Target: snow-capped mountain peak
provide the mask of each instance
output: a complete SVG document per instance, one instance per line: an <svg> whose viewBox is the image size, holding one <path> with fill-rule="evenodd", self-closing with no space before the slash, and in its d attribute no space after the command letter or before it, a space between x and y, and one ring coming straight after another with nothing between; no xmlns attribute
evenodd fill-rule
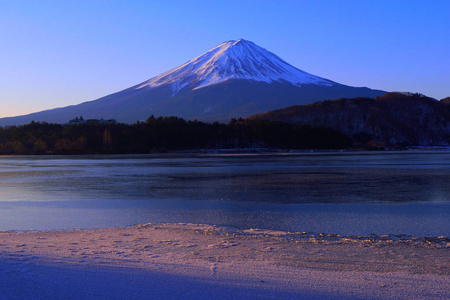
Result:
<svg viewBox="0 0 450 300"><path fill-rule="evenodd" d="M243 79L270 83L283 81L288 82L296 86L300 86L303 84L312 84L330 86L334 84L332 81L309 74L292 66L274 54L259 46L250 41L240 39L225 42L205 53L180 66L135 86L136 89L151 88L171 84L173 95L183 88L189 86L193 89L197 89L227 81L233 79Z"/></svg>
<svg viewBox="0 0 450 300"><path fill-rule="evenodd" d="M274 54L249 41L240 39L225 42L180 66L144 82L95 100L61 108L38 112L27 115L0 119L0 126L18 125L41 121L52 123L64 123L80 115L90 119L115 119L120 122L133 123L137 120L145 120L150 116L175 116L189 120L214 121L227 122L232 118L246 117L253 114L291 106L309 104L327 99L381 96L387 92L363 87L352 87L315 76L297 69Z"/></svg>

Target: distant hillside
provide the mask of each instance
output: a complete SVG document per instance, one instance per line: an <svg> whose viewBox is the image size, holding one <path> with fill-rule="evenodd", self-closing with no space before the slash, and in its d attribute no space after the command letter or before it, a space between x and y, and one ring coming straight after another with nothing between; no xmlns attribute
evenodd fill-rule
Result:
<svg viewBox="0 0 450 300"><path fill-rule="evenodd" d="M359 143L373 143L391 145L400 145L404 146L413 145L427 146L436 145L450 145L450 98L445 98L440 101L418 94L393 92L374 98L360 98L328 100L301 106L293 106L278 110L252 115L247 119L261 119L284 122L295 124L305 124L330 128L336 130L349 136Z"/></svg>

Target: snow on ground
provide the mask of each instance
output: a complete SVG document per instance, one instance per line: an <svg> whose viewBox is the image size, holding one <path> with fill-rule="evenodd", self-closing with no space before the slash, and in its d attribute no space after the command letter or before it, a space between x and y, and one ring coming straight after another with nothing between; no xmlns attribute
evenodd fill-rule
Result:
<svg viewBox="0 0 450 300"><path fill-rule="evenodd" d="M0 299L200 299L291 299L295 298L320 299L450 299L450 266L449 243L447 238L423 239L404 238L395 240L388 237L343 237L320 234L313 237L300 233L275 232L255 229L242 231L205 225L187 224L148 224L127 228L115 228L88 230L33 232L0 232Z"/></svg>

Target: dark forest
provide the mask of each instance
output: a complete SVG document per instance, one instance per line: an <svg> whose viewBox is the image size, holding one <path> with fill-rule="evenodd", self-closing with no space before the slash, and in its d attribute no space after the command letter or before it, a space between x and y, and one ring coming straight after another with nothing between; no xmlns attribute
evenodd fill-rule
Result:
<svg viewBox="0 0 450 300"><path fill-rule="evenodd" d="M112 124L96 123L72 124L66 125L35 122L25 125L0 128L0 155L57 154L120 154L210 150L227 149L282 149L286 150L295 149L336 149L349 147L353 142L348 137L334 130L306 125L294 125L278 122L273 122L262 120L254 120L232 119L228 124L214 123L205 123L197 121L188 121L175 117L162 117L156 118L152 116L145 122L138 122L134 124Z"/></svg>

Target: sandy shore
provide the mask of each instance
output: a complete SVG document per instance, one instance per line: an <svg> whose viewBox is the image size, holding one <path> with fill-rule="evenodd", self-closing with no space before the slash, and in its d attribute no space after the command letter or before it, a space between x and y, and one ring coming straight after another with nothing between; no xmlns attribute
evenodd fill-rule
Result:
<svg viewBox="0 0 450 300"><path fill-rule="evenodd" d="M125 299L161 298L178 299L234 299L238 298L287 299L297 298L314 299L450 299L450 241L446 238L417 238L402 236L343 237L335 235L281 232L258 230L237 230L206 225L186 224L148 224L127 228L110 228L106 229L38 232L0 232L0 299Z"/></svg>

